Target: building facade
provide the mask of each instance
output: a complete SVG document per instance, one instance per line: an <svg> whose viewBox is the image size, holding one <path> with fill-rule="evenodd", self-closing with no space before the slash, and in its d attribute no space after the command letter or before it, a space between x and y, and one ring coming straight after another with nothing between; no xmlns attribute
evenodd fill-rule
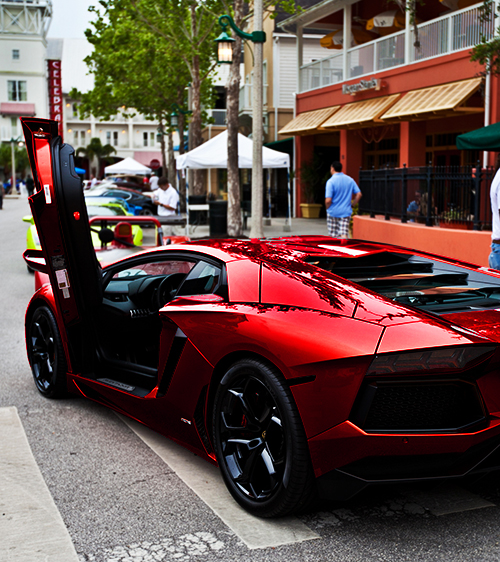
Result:
<svg viewBox="0 0 500 562"><path fill-rule="evenodd" d="M52 4L50 0L0 0L0 142L9 142L23 139L19 116L30 116L47 117L48 103L48 96L46 59L47 31L50 24L52 12Z"/></svg>
<svg viewBox="0 0 500 562"><path fill-rule="evenodd" d="M281 22L282 29L296 28L299 41L295 62L299 83L295 106L296 118L280 130L280 134L294 137L296 150L295 170L299 169L316 156L322 161L326 175L331 160L341 160L346 173L357 179L359 170L385 167L467 165L483 159L482 152L456 150L456 136L500 120L500 102L497 77L484 76L482 67L470 61L470 49L484 37L491 38L495 33L494 20L483 21L480 9L482 3L471 0L427 0L417 4L417 30L411 24L409 15L389 9L383 0L324 0L304 12ZM309 28L325 30L321 42L325 47L322 58L313 62L307 61L303 37ZM493 163L493 154L484 156L484 163ZM296 202L301 203L300 182L297 187Z"/></svg>

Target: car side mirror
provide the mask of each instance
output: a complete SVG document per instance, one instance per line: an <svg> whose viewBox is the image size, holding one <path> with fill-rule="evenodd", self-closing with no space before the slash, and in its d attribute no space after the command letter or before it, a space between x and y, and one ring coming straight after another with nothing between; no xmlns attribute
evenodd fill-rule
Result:
<svg viewBox="0 0 500 562"><path fill-rule="evenodd" d="M34 225L34 220L32 215L27 215L22 218L23 222L30 223L28 224Z"/></svg>

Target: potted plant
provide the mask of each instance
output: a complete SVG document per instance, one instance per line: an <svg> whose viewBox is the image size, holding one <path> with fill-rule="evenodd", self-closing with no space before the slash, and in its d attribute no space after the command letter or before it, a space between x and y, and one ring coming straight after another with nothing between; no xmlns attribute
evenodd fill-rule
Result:
<svg viewBox="0 0 500 562"><path fill-rule="evenodd" d="M319 218L319 216L322 205L316 202L317 195L321 188L322 177L321 176L321 163L318 156L315 155L310 161L302 165L299 173L299 177L302 193L302 198L304 202L300 203L302 218Z"/></svg>
<svg viewBox="0 0 500 562"><path fill-rule="evenodd" d="M467 230L472 230L473 226L473 223L467 219L467 213L458 207L452 207L447 211L443 212L440 216L440 227L445 228L449 228Z"/></svg>

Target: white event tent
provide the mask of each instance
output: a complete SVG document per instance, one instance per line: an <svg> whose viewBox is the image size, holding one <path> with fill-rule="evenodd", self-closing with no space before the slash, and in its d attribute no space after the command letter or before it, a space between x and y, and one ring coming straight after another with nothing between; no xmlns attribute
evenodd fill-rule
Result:
<svg viewBox="0 0 500 562"><path fill-rule="evenodd" d="M227 168L227 139L228 135L226 130L198 147L188 152L177 157L176 162L177 169L210 169ZM291 223L291 202L290 179L289 168L290 170L290 156L286 153L279 152L263 146L262 152L264 169L275 168L284 168L288 169L288 211L289 223ZM252 168L253 150L253 141L238 132L238 168ZM186 191L186 198L188 198L187 189Z"/></svg>
<svg viewBox="0 0 500 562"><path fill-rule="evenodd" d="M131 157L128 157L116 163L109 166L105 167L105 175L121 174L140 175L144 175L151 174L152 170L148 167L140 163Z"/></svg>

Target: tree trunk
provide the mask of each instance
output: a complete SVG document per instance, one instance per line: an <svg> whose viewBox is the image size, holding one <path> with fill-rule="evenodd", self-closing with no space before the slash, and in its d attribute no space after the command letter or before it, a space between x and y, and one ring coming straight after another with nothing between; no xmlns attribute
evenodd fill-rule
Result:
<svg viewBox="0 0 500 562"><path fill-rule="evenodd" d="M233 61L231 65L227 86L226 98L228 141L228 159L227 176L228 208L227 227L228 235L238 237L243 234L241 215L241 204L238 157L239 103L240 73L240 64L242 40L239 36L235 36L235 41L233 44ZM236 26L241 27L241 21L243 14L243 0L235 0L234 5L234 19Z"/></svg>
<svg viewBox="0 0 500 562"><path fill-rule="evenodd" d="M176 168L174 152L173 135L171 129L168 133L168 175L169 183L173 185L173 186L177 188Z"/></svg>
<svg viewBox="0 0 500 562"><path fill-rule="evenodd" d="M165 139L165 134L163 118L161 116L159 123L159 129L161 149L163 175L167 169L167 164L170 165L170 156L167 160L166 152Z"/></svg>
<svg viewBox="0 0 500 562"><path fill-rule="evenodd" d="M182 212L186 212L186 187L185 172L183 169L180 174L178 187L180 203L180 208ZM179 145L179 155L184 154L184 139L185 121L185 117L183 113L178 116L178 123Z"/></svg>
<svg viewBox="0 0 500 562"><path fill-rule="evenodd" d="M201 128L202 124L201 115L201 93L200 64L199 55L194 55L192 59L192 66L191 75L192 79L191 86L191 104L192 115L189 130L189 151L202 144L202 133ZM203 174L201 170L194 170L192 174L194 184L189 186L191 195L202 195L206 193L206 189L203 180ZM196 34L195 28L196 22L196 5L191 6L191 18L192 32L193 38Z"/></svg>

